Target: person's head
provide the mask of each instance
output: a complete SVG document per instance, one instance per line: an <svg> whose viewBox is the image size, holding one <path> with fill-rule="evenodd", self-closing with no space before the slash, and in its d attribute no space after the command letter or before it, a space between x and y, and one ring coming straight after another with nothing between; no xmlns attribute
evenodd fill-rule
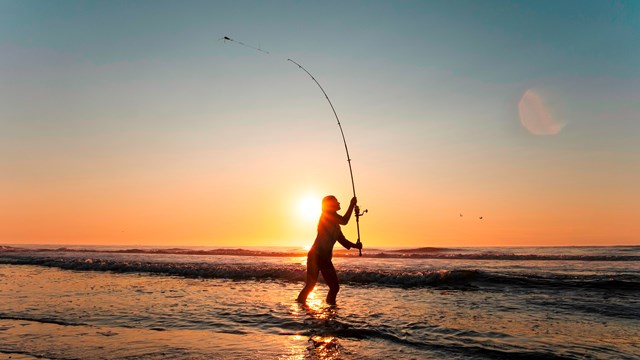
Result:
<svg viewBox="0 0 640 360"><path fill-rule="evenodd" d="M340 210L340 204L335 196L331 195L327 196L325 196L322 201L322 210L323 212L327 211L331 211L334 212Z"/></svg>

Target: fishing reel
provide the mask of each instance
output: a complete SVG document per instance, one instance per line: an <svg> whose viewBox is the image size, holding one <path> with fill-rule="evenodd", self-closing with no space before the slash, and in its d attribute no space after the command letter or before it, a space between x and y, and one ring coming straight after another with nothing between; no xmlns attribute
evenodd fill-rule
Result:
<svg viewBox="0 0 640 360"><path fill-rule="evenodd" d="M359 221L359 217L363 216L364 214L368 212L368 208L361 212L360 209L360 208L357 204L354 209L355 210L355 214L357 227L357 236L358 234L357 242L355 243L359 244L361 243L360 236ZM359 249L359 256L362 256L362 249Z"/></svg>
<svg viewBox="0 0 640 360"><path fill-rule="evenodd" d="M358 218L362 216L366 213L368 213L368 209L363 210L365 211L360 212L360 207L357 205L356 204L354 211L355 209L355 216Z"/></svg>

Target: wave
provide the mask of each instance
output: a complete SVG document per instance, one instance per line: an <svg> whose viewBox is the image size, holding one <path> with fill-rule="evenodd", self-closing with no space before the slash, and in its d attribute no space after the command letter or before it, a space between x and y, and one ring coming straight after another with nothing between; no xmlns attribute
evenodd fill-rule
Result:
<svg viewBox="0 0 640 360"><path fill-rule="evenodd" d="M66 326L88 326L87 324L81 323L76 323L64 321L54 318L48 317L40 318L31 316L13 315L6 314L0 313L0 320L11 320L24 321L35 322L43 324L52 324Z"/></svg>
<svg viewBox="0 0 640 360"><path fill-rule="evenodd" d="M518 254L510 252L486 251L475 249L462 249L425 247L409 249L390 250L382 249L368 249L363 253L362 258L433 259L489 260L528 261L640 261L640 247L632 246L630 247L609 247L617 250L615 254L536 254L532 253ZM48 253L57 252L80 253L148 254L169 255L218 256L288 257L299 257L306 256L306 251L299 248L286 250L261 250L236 248L199 249L177 248L137 248L117 249L87 248L70 248L66 247L50 248L24 248L8 246L0 246L0 253ZM357 253L341 249L334 249L334 257L355 257Z"/></svg>
<svg viewBox="0 0 640 360"><path fill-rule="evenodd" d="M566 289L594 289L628 291L640 291L640 276L632 274L599 275L526 274L496 273L469 269L414 271L341 269L340 274L341 282L346 283L388 287L416 288L427 287L462 289L516 287ZM144 273L192 278L205 278L239 280L254 280L258 281L273 280L296 282L303 282L305 278L305 267L298 264L271 264L249 265L209 263L205 262L189 263L181 263L80 258L66 258L19 256L0 256L0 263L14 265L32 265L52 267L68 270L89 271L105 271L121 273Z"/></svg>
<svg viewBox="0 0 640 360"><path fill-rule="evenodd" d="M557 345L553 348L538 347L534 350L510 346L500 343L500 339L504 334L496 332L488 332L462 331L451 328L443 328L430 332L428 336L417 334L410 336L404 331L388 326L353 324L348 321L332 317L327 319L317 318L317 313L303 322L275 317L271 314L265 314L253 319L260 326L264 326L265 322L281 329L280 335L301 335L309 337L310 347L327 349L339 348L342 339L366 340L380 340L412 348L421 351L429 350L444 354L452 354L462 358L533 359L574 359L576 355L584 355L573 352L574 356L566 357L558 353ZM92 332L107 337L118 335L117 328L103 328L94 324L70 322L43 316L12 315L0 313L0 320L14 320L39 324L51 324L63 326L84 327L91 328ZM39 358L42 354L33 354L20 349L0 348L0 354L18 354ZM216 332L221 332L245 335L248 333L239 330L229 331L216 327ZM246 315L242 315L233 321L247 323ZM168 329L154 327L147 330L164 331ZM123 328L140 329L136 326L122 325ZM458 334L455 339L450 338L451 333ZM469 339L482 339L481 343L476 341Z"/></svg>

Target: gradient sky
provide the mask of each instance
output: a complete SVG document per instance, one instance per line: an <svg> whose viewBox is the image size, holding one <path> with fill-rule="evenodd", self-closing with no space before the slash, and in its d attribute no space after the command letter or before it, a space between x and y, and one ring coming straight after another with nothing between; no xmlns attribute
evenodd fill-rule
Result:
<svg viewBox="0 0 640 360"><path fill-rule="evenodd" d="M370 211L360 222L365 246L640 245L640 3L636 1L128 1L0 1L0 243L241 246L310 245L315 235L315 220L302 217L299 204L304 199L336 194L346 209L352 188L340 133L328 103L310 77L285 59L292 58L306 67L324 86L339 114L351 153L359 203ZM269 55L219 39L224 35L269 51ZM344 233L355 242L355 224L349 224Z"/></svg>

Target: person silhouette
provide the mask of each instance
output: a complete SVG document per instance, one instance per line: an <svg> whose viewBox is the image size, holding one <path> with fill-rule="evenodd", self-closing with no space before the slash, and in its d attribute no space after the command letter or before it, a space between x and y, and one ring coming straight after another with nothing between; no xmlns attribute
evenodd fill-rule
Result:
<svg viewBox="0 0 640 360"><path fill-rule="evenodd" d="M336 271L331 261L334 243L338 242L347 249L355 248L362 249L362 243L354 243L346 239L341 230L339 225L346 225L350 218L357 203L357 197L352 197L349 207L343 217L336 212L341 209L340 204L335 196L330 195L323 198L322 203L322 213L319 220L317 230L317 235L313 245L308 252L306 282L304 287L298 296L296 301L304 303L317 282L320 271L329 288L326 300L328 304L335 305L336 301L336 297L339 290L339 283Z"/></svg>

